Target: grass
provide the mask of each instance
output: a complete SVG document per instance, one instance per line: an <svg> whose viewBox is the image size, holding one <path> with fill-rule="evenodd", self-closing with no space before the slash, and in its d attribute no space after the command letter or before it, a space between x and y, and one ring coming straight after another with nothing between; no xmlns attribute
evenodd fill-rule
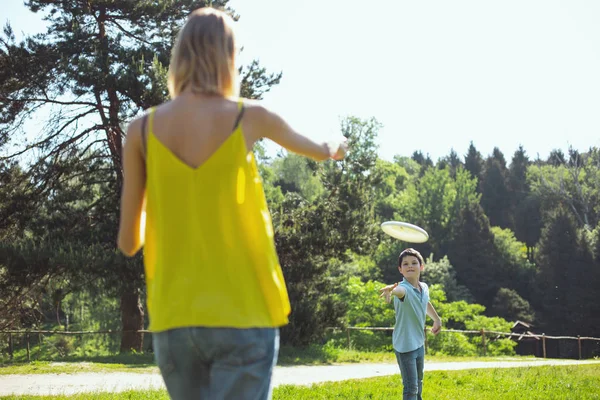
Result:
<svg viewBox="0 0 600 400"><path fill-rule="evenodd" d="M0 375L19 374L72 373L83 372L118 372L159 373L151 353L142 354L126 354L86 357L66 357L59 361L52 360L27 362L23 361L5 362L0 365ZM327 347L314 345L304 348L296 348L284 346L280 349L278 365L282 366L305 365L327 365L349 363L396 363L394 352L368 352ZM534 357L475 357L427 356L427 362L474 361L531 360Z"/></svg>
<svg viewBox="0 0 600 400"><path fill-rule="evenodd" d="M600 400L600 365L594 365L500 369L486 369L462 371L439 371L427 372L425 376L423 397L432 399L495 400L529 399L534 400L562 400L567 399L590 400ZM402 398L401 378L398 374L394 376L318 384L307 387L286 385L274 389L273 399L280 400L319 399L342 399L349 400ZM85 399L106 400L169 399L165 390L159 391L133 391L118 393L95 393L70 396L10 396L1 398L8 400L29 400L72 399L81 400Z"/></svg>
<svg viewBox="0 0 600 400"><path fill-rule="evenodd" d="M20 360L12 362L6 360L0 364L0 375L17 374L35 374L58 373L93 372L126 372L147 373L158 372L152 353L144 353L142 354L121 354L80 357L65 357L59 361L53 360L34 361L28 362Z"/></svg>
<svg viewBox="0 0 600 400"><path fill-rule="evenodd" d="M600 366L596 365L581 366L519 368L511 369L487 369L463 371L441 371L429 372L425 374L423 397L433 399L489 400L506 399L537 399L542 400L561 399L600 399ZM311 385L311 387L283 386L276 389L274 398L287 400L304 399L329 399L338 398L347 400L360 399L379 399L402 398L401 376L396 376Z"/></svg>

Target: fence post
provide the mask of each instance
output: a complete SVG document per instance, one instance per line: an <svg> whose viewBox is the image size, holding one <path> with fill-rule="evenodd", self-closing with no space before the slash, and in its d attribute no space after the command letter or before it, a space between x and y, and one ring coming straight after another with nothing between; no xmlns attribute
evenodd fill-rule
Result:
<svg viewBox="0 0 600 400"><path fill-rule="evenodd" d="M27 359L29 363L31 361L30 356L30 340L29 333L27 333L26 336L27 354Z"/></svg>
<svg viewBox="0 0 600 400"><path fill-rule="evenodd" d="M483 328L479 331L481 332L482 340L483 351L483 355L486 356L487 351L486 350L486 342L485 331Z"/></svg>
<svg viewBox="0 0 600 400"><path fill-rule="evenodd" d="M543 357L545 360L546 356L546 342L545 333L542 333L543 352Z"/></svg>
<svg viewBox="0 0 600 400"><path fill-rule="evenodd" d="M579 360L583 359L582 358L582 352L581 339L580 335L577 336L578 340L578 350Z"/></svg>
<svg viewBox="0 0 600 400"><path fill-rule="evenodd" d="M11 361L13 358L13 346L12 333L9 333L9 354Z"/></svg>
<svg viewBox="0 0 600 400"><path fill-rule="evenodd" d="M347 342L348 350L352 349L351 348L350 335L349 331L350 333L350 329L348 326L346 330L347 332Z"/></svg>
<svg viewBox="0 0 600 400"><path fill-rule="evenodd" d="M43 342L42 335L38 330L38 353L37 357L38 361L42 352L42 346Z"/></svg>

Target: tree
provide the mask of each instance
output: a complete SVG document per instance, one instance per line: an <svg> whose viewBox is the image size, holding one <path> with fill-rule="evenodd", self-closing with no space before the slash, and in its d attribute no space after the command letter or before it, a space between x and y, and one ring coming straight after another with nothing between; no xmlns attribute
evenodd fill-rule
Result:
<svg viewBox="0 0 600 400"><path fill-rule="evenodd" d="M562 150L558 149L553 149L550 153L546 162L549 165L557 167L566 164L566 161L565 156Z"/></svg>
<svg viewBox="0 0 600 400"><path fill-rule="evenodd" d="M517 321L517 320L531 323L535 320L535 315L529 303L524 299L514 290L505 288L500 288L494 298L491 310L496 315L510 321Z"/></svg>
<svg viewBox="0 0 600 400"><path fill-rule="evenodd" d="M125 123L141 111L164 101L167 95L165 78L171 46L178 29L192 10L210 3L205 1L186 0L143 2L114 1L106 2L31 0L26 5L33 12L44 12L49 25L46 33L28 37L17 44L11 26L6 26L0 47L0 146L7 146L14 138L25 138L25 121L47 109L49 117L33 143L22 146L8 157L17 157L39 149L41 156L30 168L35 173L39 196L47 196L56 180L70 177L72 170L55 168L55 164L70 158L85 160L90 153L108 160L112 170L107 179L113 180L112 191L119 194L122 181L121 152ZM140 262L130 263L123 260L112 266L111 271L122 285L120 297L124 332L143 330L143 311L140 298L143 274ZM268 74L255 61L242 70L242 94L258 98L281 78L281 74ZM113 229L105 236L111 239L102 246L113 249L118 217L116 203L110 201L103 208L107 213L103 220ZM122 336L121 351L135 349L141 352L142 334L127 333ZM210 1L213 7L226 8L227 0Z"/></svg>
<svg viewBox="0 0 600 400"><path fill-rule="evenodd" d="M400 207L400 193L408 183L410 179L408 172L402 167L396 163L386 161L381 159L377 159L374 173L380 178L380 182L375 187L376 198L375 211L377 220L381 222L393 219L394 213L398 211Z"/></svg>
<svg viewBox="0 0 600 400"><path fill-rule="evenodd" d="M461 212L452 232L452 237L448 251L448 255L456 272L457 280L460 284L465 285L473 295L477 303L489 306L495 294L499 287L497 283L498 273L498 255L494 243L494 239L488 220L479 204L468 204Z"/></svg>
<svg viewBox="0 0 600 400"><path fill-rule="evenodd" d="M528 170L528 181L531 186L531 190L539 196L542 203L542 209L547 212L551 211L558 202L567 206L577 220L579 226L590 230L594 228L600 219L600 161L600 152L597 148L593 148L588 152L577 157L581 160L575 163L557 166L543 165L532 165Z"/></svg>
<svg viewBox="0 0 600 400"><path fill-rule="evenodd" d="M429 154L425 157L421 151L417 150L415 151L414 151L411 158L421 166L420 170L420 174L423 175L423 174L428 168L433 166L433 162L430 157Z"/></svg>
<svg viewBox="0 0 600 400"><path fill-rule="evenodd" d="M447 167L449 168L451 177L455 179L457 169L461 166L463 166L463 164L458 156L458 155L454 149L451 149L449 155L439 160L437 166L439 169L443 169Z"/></svg>
<svg viewBox="0 0 600 400"><path fill-rule="evenodd" d="M529 262L533 263L535 259L535 248L540 238L543 221L542 222L541 201L539 195L535 193L531 193L521 202L515 212L514 227L514 233L517 238L525 243L527 250L527 258Z"/></svg>
<svg viewBox="0 0 600 400"><path fill-rule="evenodd" d="M483 159L481 154L475 147L471 140L465 160L464 164L466 170L470 172L472 177L477 179L478 183L481 179L481 176L483 171L484 165Z"/></svg>
<svg viewBox="0 0 600 400"><path fill-rule="evenodd" d="M307 200L311 201L318 197L323 191L323 187L316 174L317 169L314 161L308 159L302 156L291 153L274 160L272 164L273 171L277 179L274 184L280 187L283 194L291 191L299 194Z"/></svg>
<svg viewBox="0 0 600 400"><path fill-rule="evenodd" d="M588 290L592 290L589 295L594 296L597 292L592 289L596 288L600 287L600 226L597 226L594 231L591 239L594 261L590 269L590 274L586 279ZM590 332L593 335L600 335L600 304L596 299L592 299L592 301L587 304L590 318L587 324L591 327Z"/></svg>
<svg viewBox="0 0 600 400"><path fill-rule="evenodd" d="M436 263L431 255L425 262L425 268L421 276L422 280L430 286L435 284L440 285L446 294L448 301L462 301L472 302L473 299L471 294L465 286L458 284L456 277L456 273L447 256L445 256Z"/></svg>
<svg viewBox="0 0 600 400"><path fill-rule="evenodd" d="M35 194L32 186L27 178L26 172L15 162L7 162L0 166L0 240L5 240L21 236L32 217L35 212Z"/></svg>
<svg viewBox="0 0 600 400"><path fill-rule="evenodd" d="M487 158L485 162L485 167L480 181L481 205L489 219L491 225L506 228L511 226L509 210L509 193L507 185L507 172L506 163L503 154L495 147L493 155Z"/></svg>
<svg viewBox="0 0 600 400"><path fill-rule="evenodd" d="M409 220L425 229L430 234L430 240L420 247L424 254L434 253L442 255L443 249L442 240L447 237L447 231L451 217L451 211L456 195L454 182L450 176L449 169L440 170L435 168L428 168L420 179L416 180L402 193L403 205L395 217L400 220Z"/></svg>
<svg viewBox="0 0 600 400"><path fill-rule="evenodd" d="M442 170L435 168L428 169L420 179L413 175L407 183L404 190L397 194L396 209L392 219L401 220L409 220L425 229L430 234L430 241L415 246L425 257L432 253L437 257L442 257L447 254L452 241L451 237L463 208L473 204L479 204L479 196L476 192L476 181L466 170L459 166L456 172L455 180L451 178L449 167ZM385 238L380 243L374 257L382 272L383 279L389 281L397 277L397 271L390 268L397 265L397 258L399 253L406 244L398 241Z"/></svg>
<svg viewBox="0 0 600 400"><path fill-rule="evenodd" d="M527 169L530 164L528 156L521 145L513 155L507 175L507 186L509 191L511 228L514 229L517 222L517 218L518 210L529 193L531 191L527 181Z"/></svg>
<svg viewBox="0 0 600 400"><path fill-rule="evenodd" d="M580 235L576 223L571 215L563 208L558 208L551 213L542 233L537 256L538 274L537 280L538 286L537 307L541 311L542 322L547 332L551 332L563 334L589 334L597 332L598 314L591 314L597 310L595 293L597 293L598 273L595 267L591 250L585 235Z"/></svg>
<svg viewBox="0 0 600 400"><path fill-rule="evenodd" d="M380 176L374 171L377 158L377 147L375 142L379 127L378 121L350 117L342 121L341 130L353 150L340 162L329 161L318 166L318 176L325 190L319 198L309 201L293 192L287 192L281 208L273 213L276 244L292 307L289 325L282 329L282 344L305 345L323 337L326 327L339 325L345 313L345 305L334 295L335 271L331 264L352 262L356 257L372 253L377 243L378 233L374 219L375 187L380 184Z"/></svg>
<svg viewBox="0 0 600 400"><path fill-rule="evenodd" d="M499 227L491 227L491 231L494 237L494 244L497 256L496 286L515 290L521 295L529 299L531 295L532 286L535 276L535 272L534 265L528 260L527 255L526 246L515 238L514 233L509 229L503 229Z"/></svg>

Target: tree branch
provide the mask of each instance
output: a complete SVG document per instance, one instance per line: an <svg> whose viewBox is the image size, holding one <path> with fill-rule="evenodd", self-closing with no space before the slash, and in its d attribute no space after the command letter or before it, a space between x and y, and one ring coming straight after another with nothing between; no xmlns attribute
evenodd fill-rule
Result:
<svg viewBox="0 0 600 400"><path fill-rule="evenodd" d="M6 101L10 101L15 102L15 101L30 102L34 102L49 103L63 105L84 105L88 106L97 107L98 105L94 103L89 102L73 101L67 102L63 101L53 100L49 98L30 98L16 99L5 97L0 97L0 100Z"/></svg>
<svg viewBox="0 0 600 400"><path fill-rule="evenodd" d="M43 145L47 143L54 138L61 134L68 126L77 121L81 118L96 111L92 109L85 112L74 117L66 123L57 131L49 136L38 142L28 146L22 150L5 157L0 157L0 161L7 160L16 157L25 153L33 149Z"/></svg>
<svg viewBox="0 0 600 400"><path fill-rule="evenodd" d="M153 46L153 44L131 33L124 28L117 22L116 23L116 19L111 17L112 16L107 16L106 21L110 21L112 23L117 26L117 28L121 31L126 35L132 38L148 45Z"/></svg>

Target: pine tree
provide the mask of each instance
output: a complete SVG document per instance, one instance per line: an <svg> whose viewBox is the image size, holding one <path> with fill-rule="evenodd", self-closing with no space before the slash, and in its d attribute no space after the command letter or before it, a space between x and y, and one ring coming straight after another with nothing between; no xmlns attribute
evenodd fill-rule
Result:
<svg viewBox="0 0 600 400"><path fill-rule="evenodd" d="M514 154L508 171L507 184L509 190L510 208L509 212L510 224L511 229L515 230L517 222L517 214L519 214L519 209L530 192L529 184L527 182L527 169L530 164L528 156L521 145ZM524 238L517 236L518 239L524 241Z"/></svg>
<svg viewBox="0 0 600 400"><path fill-rule="evenodd" d="M535 296L537 307L541 312L541 322L546 331L563 334L576 333L573 318L574 305L578 308L576 299L579 288L574 278L578 275L577 269L581 267L581 257L578 249L579 243L576 225L571 215L561 208L553 212L542 231L537 258L538 273L537 282L539 295Z"/></svg>
<svg viewBox="0 0 600 400"><path fill-rule="evenodd" d="M486 159L484 171L480 180L481 204L490 221L490 225L506 228L510 227L509 202L509 193L507 185L507 172L506 163L503 155L496 147L492 155Z"/></svg>
<svg viewBox="0 0 600 400"><path fill-rule="evenodd" d="M458 283L467 287L474 297L476 303L491 306L494 296L499 288L498 281L498 268L497 263L499 258L494 243L494 239L488 220L479 204L470 203L467 207L463 208L452 234L452 240L448 252L449 259L455 269Z"/></svg>
<svg viewBox="0 0 600 400"><path fill-rule="evenodd" d="M484 166L483 158L481 154L475 147L471 140L467 154L464 161L465 169L471 173L472 177L476 178L479 183L480 181Z"/></svg>
<svg viewBox="0 0 600 400"><path fill-rule="evenodd" d="M565 165L567 162L564 154L562 150L558 149L553 149L550 153L546 161L547 164L558 167L558 166Z"/></svg>
<svg viewBox="0 0 600 400"><path fill-rule="evenodd" d="M73 170L58 168L57 164L69 158L87 161L92 157L105 157L112 171L106 177L111 180L114 193L120 193L122 180L121 153L125 124L143 110L162 102L167 98L166 73L172 44L178 30L192 10L210 4L214 7L227 9L227 0L204 1L184 0L127 1L31 0L25 4L33 12L44 12L49 26L47 32L29 37L18 44L10 26L5 27L0 47L0 146L6 146L25 137L24 122L41 110L48 110L49 117L34 143L21 147L10 156L17 157L33 150L40 150L41 157L30 167L36 178L37 196L48 196L55 182L69 178ZM121 297L122 329L126 331L142 330L144 321L140 295L143 273L140 263L128 263L123 260L109 269L106 274L113 274L122 286ZM242 94L258 98L281 78L280 74L270 75L255 61L242 70ZM103 208L107 213L103 219L110 228L101 236L111 239L101 245L113 249L118 218L115 197L107 198ZM141 334L126 333L122 336L121 351L141 350L143 338Z"/></svg>

